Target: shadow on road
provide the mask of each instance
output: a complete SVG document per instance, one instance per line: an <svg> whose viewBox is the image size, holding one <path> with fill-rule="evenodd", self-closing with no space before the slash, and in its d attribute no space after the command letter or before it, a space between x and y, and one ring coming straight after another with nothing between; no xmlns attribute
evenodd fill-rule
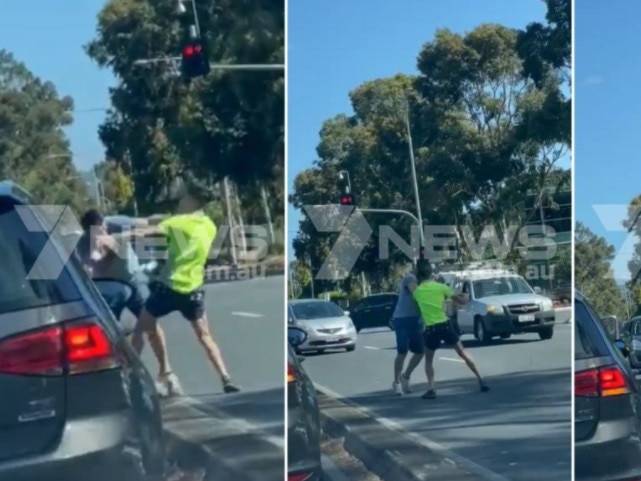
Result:
<svg viewBox="0 0 641 481"><path fill-rule="evenodd" d="M437 383L438 398L434 400L423 400L419 397L426 385L414 385L415 395L396 397L387 390L351 397L351 401L374 411L377 415L393 419L407 430L421 435L429 439L438 439L447 447L482 465L494 466L498 462L506 465L536 466L537 479L569 479L571 458L571 374L569 369L517 373L489 378L492 390L488 393L480 393L473 377L469 381L457 380Z"/></svg>
<svg viewBox="0 0 641 481"><path fill-rule="evenodd" d="M274 436L284 437L284 387L282 388L251 392L243 392L235 394L216 394L200 395L191 397L198 403L193 406L198 410L208 415L218 415L221 410L231 418L242 419L253 425L262 432Z"/></svg>

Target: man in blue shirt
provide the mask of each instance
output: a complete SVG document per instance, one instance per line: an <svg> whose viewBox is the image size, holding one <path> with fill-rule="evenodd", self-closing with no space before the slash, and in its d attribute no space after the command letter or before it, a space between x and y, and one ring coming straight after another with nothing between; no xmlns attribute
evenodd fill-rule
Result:
<svg viewBox="0 0 641 481"><path fill-rule="evenodd" d="M113 279L125 282L133 287L134 293L125 307L131 311L138 318L146 301L150 294L148 284L148 279L141 267L137 256L129 242L118 242L113 237L109 236L104 226L104 219L101 213L93 208L84 214L80 222L84 232L77 245L77 253L82 263L86 267L92 278ZM118 317L122 313L113 313Z"/></svg>
<svg viewBox="0 0 641 481"><path fill-rule="evenodd" d="M412 296L417 286L417 280L413 272L408 272L401 280L399 284L399 297L393 315L393 321L396 338L397 350L397 355L394 362L394 377L393 388L394 392L400 395L410 393L410 377L412 373L422 360L424 351L423 334L423 326L418 308ZM412 354L405 373L402 372L408 352Z"/></svg>

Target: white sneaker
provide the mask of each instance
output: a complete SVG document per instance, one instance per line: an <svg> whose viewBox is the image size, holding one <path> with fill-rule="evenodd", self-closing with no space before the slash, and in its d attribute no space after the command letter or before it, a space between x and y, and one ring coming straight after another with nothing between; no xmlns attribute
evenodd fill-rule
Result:
<svg viewBox="0 0 641 481"><path fill-rule="evenodd" d="M402 387L400 382L394 382L392 387L395 394L401 396L405 394Z"/></svg>
<svg viewBox="0 0 641 481"><path fill-rule="evenodd" d="M405 375L401 375L400 378L400 384L402 389L404 393L408 394L411 393L410 380L409 378L404 376Z"/></svg>
<svg viewBox="0 0 641 481"><path fill-rule="evenodd" d="M164 392L161 394L167 397L181 396L183 395L183 391L178 378L173 372L168 374L159 376L158 380L158 384L162 387Z"/></svg>

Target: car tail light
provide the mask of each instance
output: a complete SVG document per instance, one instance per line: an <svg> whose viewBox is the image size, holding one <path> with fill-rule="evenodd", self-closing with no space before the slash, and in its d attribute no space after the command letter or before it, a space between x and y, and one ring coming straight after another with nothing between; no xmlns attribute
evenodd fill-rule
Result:
<svg viewBox="0 0 641 481"><path fill-rule="evenodd" d="M299 473L297 474L288 474L288 481L305 481L311 478L311 477L313 473Z"/></svg>
<svg viewBox="0 0 641 481"><path fill-rule="evenodd" d="M590 397L608 397L626 394L630 392L625 377L619 368L615 366L606 367L579 372L575 374L574 390L575 396Z"/></svg>
<svg viewBox="0 0 641 481"><path fill-rule="evenodd" d="M0 373L20 375L48 375L77 374L113 368L118 365L111 342L101 327L90 320L54 326L26 333L0 341Z"/></svg>
<svg viewBox="0 0 641 481"><path fill-rule="evenodd" d="M296 378L296 372L292 365L288 363L287 368L287 381L288 383L295 382Z"/></svg>

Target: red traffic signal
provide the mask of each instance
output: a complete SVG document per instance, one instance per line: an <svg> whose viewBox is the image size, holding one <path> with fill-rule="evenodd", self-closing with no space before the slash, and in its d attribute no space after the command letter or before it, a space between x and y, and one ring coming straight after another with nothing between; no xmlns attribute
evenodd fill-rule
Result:
<svg viewBox="0 0 641 481"><path fill-rule="evenodd" d="M340 204L344 206L353 206L355 203L353 195L349 194L347 194L340 197Z"/></svg>
<svg viewBox="0 0 641 481"><path fill-rule="evenodd" d="M209 73L210 69L209 60L202 43L198 40L194 40L182 47L182 74L185 79L189 79L206 75Z"/></svg>
<svg viewBox="0 0 641 481"><path fill-rule="evenodd" d="M203 51L202 46L197 44L198 45L189 45L184 47L183 52L183 56L186 57L191 57L195 55L199 54Z"/></svg>

